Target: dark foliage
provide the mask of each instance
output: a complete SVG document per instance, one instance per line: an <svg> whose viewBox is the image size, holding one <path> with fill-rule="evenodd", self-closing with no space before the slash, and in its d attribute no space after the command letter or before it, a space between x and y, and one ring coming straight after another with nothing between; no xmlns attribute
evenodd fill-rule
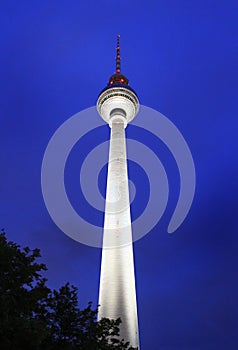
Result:
<svg viewBox="0 0 238 350"><path fill-rule="evenodd" d="M0 344L2 350L75 350L105 350L122 349L133 350L129 344L119 339L119 333L120 319L116 320L103 319L97 322L97 309L93 310L90 302L85 309L80 310L78 303L77 288L67 283L58 290L51 291L46 285L46 279L42 277L42 273L47 270L46 265L35 262L40 256L39 249L30 250L28 247L21 249L19 245L7 241L4 231L0 235Z"/></svg>

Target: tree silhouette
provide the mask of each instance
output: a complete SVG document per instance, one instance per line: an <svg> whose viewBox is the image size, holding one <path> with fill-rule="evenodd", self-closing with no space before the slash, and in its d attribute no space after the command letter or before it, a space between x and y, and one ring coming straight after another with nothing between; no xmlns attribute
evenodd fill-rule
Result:
<svg viewBox="0 0 238 350"><path fill-rule="evenodd" d="M81 310L78 305L78 291L76 287L67 283L60 288L59 291L49 289L46 285L47 280L41 274L47 270L45 264L39 263L36 260L41 257L39 248L32 250L28 247L22 249L16 243L7 241L6 235L3 230L0 236L0 342L2 350L32 350L72 350L76 349L85 350L105 350L122 349L133 350L127 342L119 339L119 333L120 319L114 320L104 319L97 321L97 310L92 310L92 302L85 309Z"/></svg>

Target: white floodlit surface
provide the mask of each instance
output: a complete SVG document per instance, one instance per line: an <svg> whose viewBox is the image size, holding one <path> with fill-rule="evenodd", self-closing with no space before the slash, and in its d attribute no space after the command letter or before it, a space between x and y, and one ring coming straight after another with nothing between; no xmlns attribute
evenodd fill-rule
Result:
<svg viewBox="0 0 238 350"><path fill-rule="evenodd" d="M131 346L139 348L138 324L134 268L134 264L132 238L130 209L128 185L128 180L126 156L125 132L123 120L119 115L118 118L113 118L111 125L111 131L109 159L107 185L103 243L100 284L99 299L99 320L104 317L114 319L121 318L122 322L120 329L120 338L130 342Z"/></svg>

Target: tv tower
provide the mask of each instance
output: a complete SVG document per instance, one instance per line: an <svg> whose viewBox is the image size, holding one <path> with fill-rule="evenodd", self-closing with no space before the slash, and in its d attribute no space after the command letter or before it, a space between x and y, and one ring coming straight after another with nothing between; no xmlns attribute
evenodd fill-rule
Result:
<svg viewBox="0 0 238 350"><path fill-rule="evenodd" d="M129 81L121 72L120 39L120 35L117 36L116 59L116 72L110 78L107 86L100 94L97 101L97 109L99 114L109 125L111 130L108 168L104 226L99 296L99 320L104 317L112 319L121 318L122 322L120 326L120 338L130 342L131 346L139 349L138 323L134 267L133 246L130 209L126 149L125 129L127 125L136 115L139 109L139 103L137 95L129 85Z"/></svg>

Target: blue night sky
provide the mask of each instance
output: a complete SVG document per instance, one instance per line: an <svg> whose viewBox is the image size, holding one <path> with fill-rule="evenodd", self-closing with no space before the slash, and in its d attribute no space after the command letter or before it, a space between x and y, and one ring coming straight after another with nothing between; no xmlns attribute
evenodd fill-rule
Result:
<svg viewBox="0 0 238 350"><path fill-rule="evenodd" d="M142 104L157 110L170 119L182 133L192 152L196 169L197 185L193 204L187 218L174 234L167 234L167 227L176 203L179 189L178 171L168 150L148 133L143 142L155 150L167 172L170 185L170 194L167 208L160 222L143 238L135 243L135 255L141 350L236 350L238 342L238 313L237 250L238 246L237 223L237 152L237 101L238 1L204 0L196 1L180 0L137 1L133 0L71 1L2 1L0 13L1 77L0 81L1 129L1 181L0 185L1 205L1 226L5 228L8 238L23 246L38 247L48 268L48 286L58 288L67 281L79 287L79 304L83 307L91 300L97 306L101 250L75 242L58 229L48 214L41 192L41 164L45 149L52 135L61 124L74 114L94 105L98 95L114 71L116 35L121 33L122 72L128 77ZM81 140L73 150L66 167L66 187L77 210L80 157L96 139L92 131L84 145ZM132 219L142 211L149 187L147 182L135 175L138 195L132 211ZM98 142L110 136L107 125L97 133ZM104 167L99 176L100 190L104 192L106 171ZM128 170L133 181L136 165L131 162ZM85 208L78 206L80 215L90 215ZM135 139L139 137L129 125L127 130Z"/></svg>

